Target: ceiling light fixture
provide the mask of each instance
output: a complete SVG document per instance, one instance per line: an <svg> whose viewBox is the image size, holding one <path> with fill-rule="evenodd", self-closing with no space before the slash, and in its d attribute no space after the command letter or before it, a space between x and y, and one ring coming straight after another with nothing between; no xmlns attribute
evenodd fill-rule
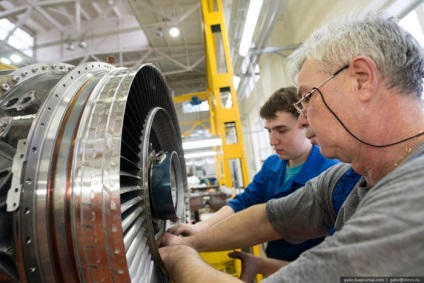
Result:
<svg viewBox="0 0 424 283"><path fill-rule="evenodd" d="M174 38L179 36L180 32L180 31L177 27L173 26L169 31L169 33L173 38L174 36Z"/></svg>
<svg viewBox="0 0 424 283"><path fill-rule="evenodd" d="M86 41L82 40L80 41L78 46L83 49L86 49L88 47L88 43Z"/></svg>
<svg viewBox="0 0 424 283"><path fill-rule="evenodd" d="M76 48L75 47L72 42L68 42L65 47L67 50L72 51Z"/></svg>
<svg viewBox="0 0 424 283"><path fill-rule="evenodd" d="M261 8L262 6L263 0L250 0L250 2L244 27L239 49L239 54L244 57L247 55L253 36L253 35Z"/></svg>

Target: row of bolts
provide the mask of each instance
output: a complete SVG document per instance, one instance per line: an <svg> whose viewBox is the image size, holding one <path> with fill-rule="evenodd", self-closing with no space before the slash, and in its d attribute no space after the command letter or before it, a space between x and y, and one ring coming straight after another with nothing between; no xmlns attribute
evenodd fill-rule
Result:
<svg viewBox="0 0 424 283"><path fill-rule="evenodd" d="M0 85L1 90L5 91L9 90L9 84L5 83L4 83ZM13 76L12 80L16 83L21 79L19 76ZM22 75L20 76L24 77L29 73L26 71L20 74ZM45 70L49 67L46 65L41 66L42 70ZM59 67L61 70L67 67L63 65L60 65ZM34 73L38 71L38 68L33 68L32 71ZM58 65L54 64L50 67L53 69L57 67L57 66ZM68 70L72 69L72 67L68 67Z"/></svg>

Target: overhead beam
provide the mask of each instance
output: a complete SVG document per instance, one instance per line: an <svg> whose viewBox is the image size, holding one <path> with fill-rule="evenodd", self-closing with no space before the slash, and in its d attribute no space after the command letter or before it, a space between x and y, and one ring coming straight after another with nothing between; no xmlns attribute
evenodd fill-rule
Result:
<svg viewBox="0 0 424 283"><path fill-rule="evenodd" d="M65 27L63 26L47 13L43 10L42 6L41 6L37 3L32 2L34 1L29 0L25 0L26 3L41 15L49 22L53 25L54 29L55 28L64 35L66 36L64 37L70 37L71 35Z"/></svg>
<svg viewBox="0 0 424 283"><path fill-rule="evenodd" d="M30 7L30 5L26 5L24 6L18 7L5 10L5 11L0 12L0 18L7 18L15 16L22 13L22 12ZM54 1L49 1L37 2L36 6L43 7L52 6L65 4L68 3L73 3L76 1L74 0L56 0Z"/></svg>

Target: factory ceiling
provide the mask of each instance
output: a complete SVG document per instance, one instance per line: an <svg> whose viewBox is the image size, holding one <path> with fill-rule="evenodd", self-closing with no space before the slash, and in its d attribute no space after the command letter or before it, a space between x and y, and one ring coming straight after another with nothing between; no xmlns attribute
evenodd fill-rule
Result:
<svg viewBox="0 0 424 283"><path fill-rule="evenodd" d="M23 66L35 62L64 62L76 65L92 61L106 61L108 56L114 57L116 66L128 67L137 66L144 63L153 63L165 77L170 88L175 95L207 90L205 46L201 1L195 0L144 0L140 1L110 0L63 0L41 1L26 0L24 1L0 1L0 19L7 18L35 37L34 58L27 58L17 65ZM223 1L224 8L232 40L231 44L234 48L240 39L248 1ZM5 44L0 44L2 56L15 51ZM180 35L174 38L168 33L172 27L180 28Z"/></svg>
<svg viewBox="0 0 424 283"><path fill-rule="evenodd" d="M33 58L24 55L24 60L14 66L20 67L35 63L63 62L75 65L93 61L106 61L112 57L116 66L129 68L139 66L145 63L150 63L156 66L165 78L173 96L207 90L206 58L201 1L197 0L143 0L139 1L127 0L57 0L45 1L24 0L20 1L0 1L0 19L6 18L35 37ZM223 0L223 6L231 48L231 54L234 64L241 59L234 50L239 44L249 1L237 0ZM19 51L0 41L0 53L2 57ZM208 111L193 117L186 117L179 120L207 120L209 116ZM281 0L264 0L264 10L270 5L284 6ZM173 26L179 28L181 34L174 38L168 33ZM274 9L269 9L274 14Z"/></svg>
<svg viewBox="0 0 424 283"><path fill-rule="evenodd" d="M114 58L114 64L118 67L137 67L148 62L155 65L164 77L172 95L176 96L184 94L207 91L206 54L201 1L197 0L48 0L41 1L30 0L0 1L0 19L8 19L35 37L33 57L25 57L21 63L13 65L20 67L35 63L62 62L77 65L94 61L106 61L110 58ZM264 0L254 37L255 45L249 52L250 64L254 65L262 54L271 52L276 53L290 52L299 45L293 45L277 46L273 47L269 45L271 34L283 14L283 7L286 14L299 12L304 5L296 1ZM238 50L246 17L249 1L241 0L223 0L223 8L229 41L234 74L245 73L241 71L244 58L238 55ZM208 111L182 117L182 106L177 106L177 111L180 122L187 124L182 129L183 133L190 129L192 120L208 121L209 115ZM400 1L409 11L423 1L414 1L370 0L369 3L383 7ZM18 51L0 40L0 58ZM349 1L324 0L319 6L330 7L342 4L349 8ZM181 34L174 38L168 33L173 26L179 28ZM238 94L243 93L243 75ZM306 7L308 13L312 10Z"/></svg>

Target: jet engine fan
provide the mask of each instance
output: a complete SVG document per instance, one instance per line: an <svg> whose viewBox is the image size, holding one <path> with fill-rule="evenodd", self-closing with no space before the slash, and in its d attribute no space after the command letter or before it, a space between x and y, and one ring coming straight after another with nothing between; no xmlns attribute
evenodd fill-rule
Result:
<svg viewBox="0 0 424 283"><path fill-rule="evenodd" d="M137 69L119 68L104 62L92 62L76 66L65 64L37 64L14 70L0 71L0 273L12 282L167 282L156 241L168 227L178 222L185 222L190 216L185 164L176 112L164 79L153 65L146 64Z"/></svg>

